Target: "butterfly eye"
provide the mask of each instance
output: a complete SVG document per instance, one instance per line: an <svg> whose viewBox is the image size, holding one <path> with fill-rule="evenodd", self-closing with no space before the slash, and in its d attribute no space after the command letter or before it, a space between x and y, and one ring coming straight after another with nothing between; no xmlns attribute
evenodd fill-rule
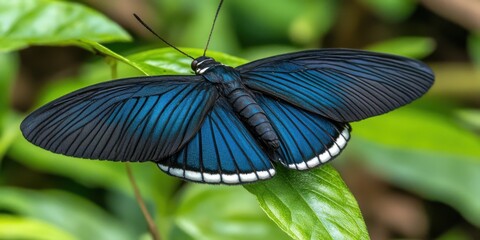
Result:
<svg viewBox="0 0 480 240"><path fill-rule="evenodd" d="M197 69L198 61L197 59L196 59L192 61L191 65L191 69L195 71Z"/></svg>

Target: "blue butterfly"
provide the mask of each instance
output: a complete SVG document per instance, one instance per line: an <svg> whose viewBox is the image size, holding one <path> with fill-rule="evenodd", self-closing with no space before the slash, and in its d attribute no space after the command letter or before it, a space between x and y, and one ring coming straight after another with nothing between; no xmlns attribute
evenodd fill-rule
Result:
<svg viewBox="0 0 480 240"><path fill-rule="evenodd" d="M351 128L348 123L385 113L408 103L423 95L433 85L434 75L430 68L419 61L391 55L346 49L321 49L285 54L259 60L234 68L223 65L212 58L203 56L195 59L191 64L196 76L155 76L124 79L101 83L76 91L51 102L30 114L21 124L23 135L32 143L53 152L82 158L140 162L153 161L168 174L192 181L209 183L240 184L271 178L275 175L274 162L291 169L305 170L324 164L338 155L345 147L350 137Z"/></svg>
<svg viewBox="0 0 480 240"><path fill-rule="evenodd" d="M53 152L81 158L139 162L153 161L166 173L191 181L207 183L239 184L268 179L275 175L274 163L279 163L290 169L303 170L310 169L326 163L340 154L350 138L351 129L348 123L384 113L409 103L424 94L433 85L434 75L430 68L421 62L397 56L349 49L326 49L297 52L262 59L234 68L224 65L205 55L206 50L223 0L221 0L212 27L203 56L194 58L183 52L160 37L139 18L135 16L145 27L167 44L187 56L193 59L191 66L196 75L155 76L130 78L101 83L73 92L49 103L30 114L21 124L21 130L25 138L36 145Z"/></svg>

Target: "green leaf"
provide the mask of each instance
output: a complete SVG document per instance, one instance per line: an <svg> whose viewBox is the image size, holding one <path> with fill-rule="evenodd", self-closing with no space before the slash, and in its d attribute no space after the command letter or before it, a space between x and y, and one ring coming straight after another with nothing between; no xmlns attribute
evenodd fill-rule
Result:
<svg viewBox="0 0 480 240"><path fill-rule="evenodd" d="M79 40L76 45L99 55L103 55L103 56L107 57L107 63L110 59L116 61L117 60L122 62L138 70L144 74L148 74L140 67L135 63L130 61L130 60L116 53L104 46L96 42L85 40Z"/></svg>
<svg viewBox="0 0 480 240"><path fill-rule="evenodd" d="M352 124L353 131L350 149L355 151L356 158L361 160L377 173L394 184L432 200L441 201L455 208L467 219L475 225L480 226L480 189L477 184L480 180L480 141L478 136L457 125L453 120L449 120L446 116L408 108L402 108L388 114Z"/></svg>
<svg viewBox="0 0 480 240"><path fill-rule="evenodd" d="M80 239L102 239L106 240L111 239L132 239L135 237L130 234L128 226L121 226L114 217L105 212L100 208L92 203L75 195L66 192L54 190L44 191L34 191L5 187L0 189L0 208L12 212L28 217L42 220L58 227L70 233L74 236Z"/></svg>
<svg viewBox="0 0 480 240"><path fill-rule="evenodd" d="M162 49L157 49L134 54L127 57L129 61L133 63L140 69L148 75L184 74L193 75L193 70L191 70L191 64L192 60L171 48L160 48ZM207 55L226 65L236 66L247 62L245 60L221 53L208 50ZM180 49L193 57L198 57L203 55L203 50L199 49L185 48Z"/></svg>
<svg viewBox="0 0 480 240"><path fill-rule="evenodd" d="M388 21L393 22L398 22L404 20L410 16L416 8L417 2L416 0L359 0L363 3L369 7L379 16Z"/></svg>
<svg viewBox="0 0 480 240"><path fill-rule="evenodd" d="M471 33L469 37L468 38L468 51L470 56L477 67L480 67L480 33Z"/></svg>
<svg viewBox="0 0 480 240"><path fill-rule="evenodd" d="M19 135L19 131L17 128L21 117L16 113L9 109L4 112L0 115L0 163L2 162L3 158L7 151L17 138Z"/></svg>
<svg viewBox="0 0 480 240"><path fill-rule="evenodd" d="M122 28L99 13L89 8L74 2L67 2L47 0L16 0L14 1L0 1L0 51L11 51L20 49L32 45L76 45L83 46L87 42L102 42L125 41L130 40L130 36Z"/></svg>
<svg viewBox="0 0 480 240"><path fill-rule="evenodd" d="M480 141L476 135L456 125L453 119L449 119L445 116L411 108L401 108L388 114L353 123L354 131L353 136L392 147L415 150L428 151L467 157L476 157L480 158Z"/></svg>
<svg viewBox="0 0 480 240"><path fill-rule="evenodd" d="M11 126L15 126L15 122L18 121L18 116L13 111L10 105L11 89L14 78L18 68L17 64L18 64L17 56L13 54L9 53L0 53L0 121L0 162L1 162L5 153L10 145L14 140L18 131Z"/></svg>
<svg viewBox="0 0 480 240"><path fill-rule="evenodd" d="M311 7L308 3L309 1L276 0L274 4L269 1L244 0L242 1L231 1L228 6L231 6L233 18L241 20L236 23L235 27L237 31L242 32L242 35L237 36L241 39L247 36L249 36L242 41L251 44L256 43L256 45L274 42L278 42L279 39L288 39L289 35L288 28L294 21L298 17L308 10L307 6ZM324 9L316 9L321 12ZM269 34L258 34L266 32Z"/></svg>
<svg viewBox="0 0 480 240"><path fill-rule="evenodd" d="M318 46L319 39L321 39L331 28L335 22L337 13L338 1L330 0L323 0L321 1L306 1L303 5L299 15L294 18L291 23L289 29L289 36L292 41L298 44L302 44L309 47L314 47Z"/></svg>
<svg viewBox="0 0 480 240"><path fill-rule="evenodd" d="M278 228L260 209L257 202L254 197L239 186L217 186L193 184L189 184L180 197L180 202L178 207L174 213L175 228L173 228L168 239L185 239L185 235L189 236L193 239L248 239L252 240L257 239L289 239L289 237Z"/></svg>
<svg viewBox="0 0 480 240"><path fill-rule="evenodd" d="M480 130L480 112L479 110L475 110L466 109L462 110L458 110L457 114L461 120L463 120L467 125L475 130Z"/></svg>
<svg viewBox="0 0 480 240"><path fill-rule="evenodd" d="M276 222L279 227L295 239L369 239L368 233L358 206L353 196L350 192L338 173L329 165L303 172L288 170L278 166L276 176L270 180L244 186L247 190L256 195L261 207L267 214L272 219Z"/></svg>
<svg viewBox="0 0 480 240"><path fill-rule="evenodd" d="M16 55L9 53L0 53L0 111L0 116L9 109L10 103L11 89L18 67L18 60Z"/></svg>
<svg viewBox="0 0 480 240"><path fill-rule="evenodd" d="M368 46L366 49L372 51L381 52L399 55L403 56L417 59L421 59L429 55L434 51L436 46L435 42L432 38L424 37L408 36L410 37L401 37L385 41Z"/></svg>
<svg viewBox="0 0 480 240"><path fill-rule="evenodd" d="M185 9L190 8L195 10L187 13L186 17L189 19L187 24L181 29L181 33L178 39L178 45L192 47L204 48L208 30L210 29L212 22L212 16L214 16L218 3L217 1L203 1L205 2L185 0L183 2L185 7L178 9L183 13L178 13L168 20L170 21L179 22L178 14L185 14ZM215 29L215 34L213 34L210 42L209 49L214 49L218 51L233 51L239 49L239 41L234 27L232 27L232 18L230 14L221 14L221 20L216 22ZM180 1L178 0L171 0L176 6Z"/></svg>
<svg viewBox="0 0 480 240"><path fill-rule="evenodd" d="M478 158L461 156L438 152L422 151L417 149L399 148L392 147L369 141L364 141L358 139L350 144L350 148L355 150L357 156L363 156L359 159L363 162L378 175L397 186L416 193L424 198L445 203L451 206L457 210L468 220L476 226L480 226L480 191L478 184L480 181L480 162Z"/></svg>
<svg viewBox="0 0 480 240"><path fill-rule="evenodd" d="M463 229L460 227L456 227L454 228L449 230L445 233L444 233L436 239L439 240L468 240L472 239L471 235L467 230Z"/></svg>
<svg viewBox="0 0 480 240"><path fill-rule="evenodd" d="M45 222L27 218L15 216L5 215L0 215L0 239L19 239L42 240L55 240L59 239L66 240L71 240L78 239L65 231L60 229L55 226Z"/></svg>

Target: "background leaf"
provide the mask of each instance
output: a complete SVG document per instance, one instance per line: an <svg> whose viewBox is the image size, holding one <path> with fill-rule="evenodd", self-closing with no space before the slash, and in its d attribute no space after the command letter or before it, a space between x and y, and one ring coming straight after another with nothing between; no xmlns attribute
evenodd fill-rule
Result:
<svg viewBox="0 0 480 240"><path fill-rule="evenodd" d="M88 239L92 238L99 239L132 239L133 237L129 232L128 227L120 225L116 220L101 209L89 202L74 195L61 191L56 190L52 191L35 191L12 188L0 188L0 209L45 221L55 225L81 239Z"/></svg>
<svg viewBox="0 0 480 240"><path fill-rule="evenodd" d="M126 57L140 69L149 75L158 75L177 74L194 75L194 73L190 66L191 66L192 59L189 58L170 48L161 48L142 52ZM207 55L213 58L217 61L230 66L236 66L246 62L245 60L221 53L208 50ZM203 55L203 50L201 49L182 48L186 53L194 57L198 57Z"/></svg>
<svg viewBox="0 0 480 240"><path fill-rule="evenodd" d="M406 19L415 9L417 1L413 0L381 0L383 1L375 0L359 0L363 3L368 6L379 16L386 20L393 22L397 22Z"/></svg>
<svg viewBox="0 0 480 240"><path fill-rule="evenodd" d="M373 44L366 47L367 50L387 53L394 54L416 59L421 59L431 54L435 49L435 41L432 39L427 37L405 36Z"/></svg>
<svg viewBox="0 0 480 240"><path fill-rule="evenodd" d="M462 121L468 126L477 132L480 131L480 111L478 110L468 109L458 110L457 114Z"/></svg>
<svg viewBox="0 0 480 240"><path fill-rule="evenodd" d="M452 120L442 116L438 113L424 111L412 108L402 108L385 115L368 119L360 122L353 123L354 131L355 136L385 145L411 150L429 151L460 156L475 157L480 157L480 142L477 136L458 125ZM401 122L402 126L397 125Z"/></svg>
<svg viewBox="0 0 480 240"><path fill-rule="evenodd" d="M252 239L291 239L284 233L263 213L254 197L239 186L213 186L192 184L183 190L180 196L180 201L177 208L174 213L174 222L176 226L193 239ZM173 231L171 239L184 239L184 236L176 236Z"/></svg>
<svg viewBox="0 0 480 240"><path fill-rule="evenodd" d="M18 131L13 127L18 120L19 116L11 109L11 99L12 87L15 76L18 69L18 62L17 55L12 53L0 53L0 121L0 163L2 160L4 155L12 142L14 141Z"/></svg>
<svg viewBox="0 0 480 240"><path fill-rule="evenodd" d="M362 155L355 158L366 162L373 171L392 182L401 187L419 194L429 199L440 201L450 205L457 209L475 225L480 226L480 190L477 186L480 181L480 141L477 136L460 127L452 121L433 113L406 108L402 108L383 116L373 118L352 124L353 134L351 148Z"/></svg>
<svg viewBox="0 0 480 240"><path fill-rule="evenodd" d="M480 67L480 33L471 33L468 39L468 46L469 54L474 63L477 67Z"/></svg>
<svg viewBox="0 0 480 240"><path fill-rule="evenodd" d="M14 80L16 74L18 70L18 59L16 54L10 53L0 53L0 66L2 66L0 69L0 92L1 90L0 99L0 119L2 114L6 112L10 107L10 100L12 89L12 84Z"/></svg>
<svg viewBox="0 0 480 240"><path fill-rule="evenodd" d="M242 19L242 21L236 21L236 28L244 33L237 37L249 45L263 45L266 43L273 44L278 44L289 41L298 44L302 44L308 46L318 46L318 40L326 34L334 24L338 2L330 0L314 1L299 1L277 0L274 8L270 2L265 1L245 0L243 1L232 1L229 6L232 6L232 14L235 19ZM259 34L253 31L268 32L268 34ZM250 28L254 24L256 28Z"/></svg>
<svg viewBox="0 0 480 240"><path fill-rule="evenodd" d="M82 40L86 41L101 42L124 41L130 40L130 36L119 26L102 15L91 9L77 3L48 0L16 0L14 1L0 1L0 51L12 51L27 47L29 45L80 45L85 44Z"/></svg>
<svg viewBox="0 0 480 240"><path fill-rule="evenodd" d="M58 239L67 240L71 240L78 239L73 236L51 224L41 221L22 217L18 217L9 215L0 215L0 239L19 239L42 240L53 240Z"/></svg>

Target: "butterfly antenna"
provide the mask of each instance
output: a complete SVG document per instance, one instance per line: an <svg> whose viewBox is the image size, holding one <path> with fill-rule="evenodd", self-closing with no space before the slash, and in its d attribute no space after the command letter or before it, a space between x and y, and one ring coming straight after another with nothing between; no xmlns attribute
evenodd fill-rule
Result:
<svg viewBox="0 0 480 240"><path fill-rule="evenodd" d="M134 13L133 15L137 20L139 22L148 30L158 38L166 44L184 55L194 60L196 58L194 58L168 42L163 38L153 31L138 15Z"/></svg>
<svg viewBox="0 0 480 240"><path fill-rule="evenodd" d="M215 25L216 21L220 11L222 5L224 1L225 0L221 0L217 9L216 12L213 22L208 38L205 49L204 50L203 56L207 55L206 54L206 52L208 48L211 38Z"/></svg>

